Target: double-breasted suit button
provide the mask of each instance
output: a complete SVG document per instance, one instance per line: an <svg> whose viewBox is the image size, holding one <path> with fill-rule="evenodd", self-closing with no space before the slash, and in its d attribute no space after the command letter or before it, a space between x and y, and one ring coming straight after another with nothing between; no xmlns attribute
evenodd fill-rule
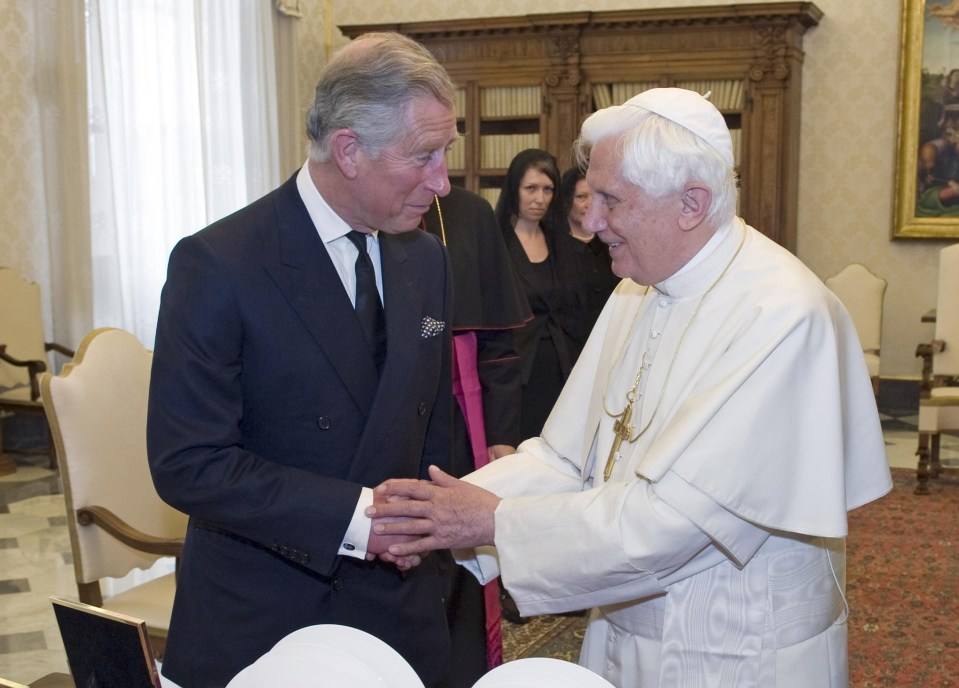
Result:
<svg viewBox="0 0 959 688"><path fill-rule="evenodd" d="M330 429L332 424L331 420L327 417L320 417L317 422L318 426L321 430L326 430Z"/></svg>
<svg viewBox="0 0 959 688"><path fill-rule="evenodd" d="M332 587L334 591L341 591L343 588L343 583L341 579L335 578L332 582Z"/></svg>
<svg viewBox="0 0 959 688"><path fill-rule="evenodd" d="M425 415L425 414L427 410L427 405L425 402L421 402L418 407L418 415Z"/></svg>

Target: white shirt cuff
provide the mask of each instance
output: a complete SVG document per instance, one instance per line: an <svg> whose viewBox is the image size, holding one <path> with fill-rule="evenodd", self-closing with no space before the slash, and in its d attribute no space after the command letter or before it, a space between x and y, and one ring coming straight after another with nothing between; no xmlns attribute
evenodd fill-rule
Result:
<svg viewBox="0 0 959 688"><path fill-rule="evenodd" d="M367 553L371 523L371 519L364 514L365 509L373 504L374 495L372 489L364 487L361 491L352 519L345 534L343 541L338 552L339 555L348 556L360 559L365 559Z"/></svg>

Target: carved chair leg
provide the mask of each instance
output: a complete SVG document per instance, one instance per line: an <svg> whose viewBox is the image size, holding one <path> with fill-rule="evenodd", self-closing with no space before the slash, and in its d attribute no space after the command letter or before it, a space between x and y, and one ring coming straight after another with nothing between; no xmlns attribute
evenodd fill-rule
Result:
<svg viewBox="0 0 959 688"><path fill-rule="evenodd" d="M917 470L917 484L914 490L914 494L919 495L929 495L929 490L928 483L930 476L930 464L929 435L926 433L920 432L918 436L918 447L916 453L918 457Z"/></svg>
<svg viewBox="0 0 959 688"><path fill-rule="evenodd" d="M77 582L79 600L86 604L98 607L103 607L103 602L102 593L98 582L86 583Z"/></svg>
<svg viewBox="0 0 959 688"><path fill-rule="evenodd" d="M2 414L0 414L0 475L7 475L16 472L17 468L15 461L12 457L4 453L3 448Z"/></svg>
<svg viewBox="0 0 959 688"><path fill-rule="evenodd" d="M941 475L942 467L940 461L940 445L941 433L936 433L931 435L930 460L930 465L929 470L931 478L937 478Z"/></svg>

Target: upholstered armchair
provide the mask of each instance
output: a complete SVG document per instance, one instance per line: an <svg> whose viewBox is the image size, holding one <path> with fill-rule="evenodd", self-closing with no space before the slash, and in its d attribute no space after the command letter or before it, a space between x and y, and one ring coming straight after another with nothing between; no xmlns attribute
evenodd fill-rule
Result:
<svg viewBox="0 0 959 688"><path fill-rule="evenodd" d="M122 578L135 569L150 569L159 558L181 555L188 517L163 502L155 491L147 460L146 439L146 417L152 353L143 347L134 335L118 329L106 328L90 332L82 341L74 359L59 375L43 374L40 381L41 398L60 460L74 568L80 601L146 621L154 651L162 657L175 590L175 572L160 576L112 596L103 595L99 581L104 577Z"/></svg>
<svg viewBox="0 0 959 688"><path fill-rule="evenodd" d="M942 431L959 431L959 243L940 250L935 332L933 341L919 345L915 354L923 359L922 389L919 401L917 483L915 491L917 495L929 494L929 480L939 477L943 469L940 457L940 438Z"/></svg>
<svg viewBox="0 0 959 688"><path fill-rule="evenodd" d="M827 287L836 294L847 310L852 319L862 346L865 360L873 386L874 395L878 398L880 365L880 354L884 295L887 284L886 280L876 276L866 267L859 263L851 263L835 275L825 280Z"/></svg>
<svg viewBox="0 0 959 688"><path fill-rule="evenodd" d="M45 341L42 318L39 286L22 278L16 271L10 268L0 268L0 414L43 414L39 391L39 377L48 367L48 352L55 351L69 357L75 355L73 351L57 343ZM3 454L2 426L0 426L0 475L15 472L16 466L12 459ZM51 467L55 466L55 454L50 451Z"/></svg>

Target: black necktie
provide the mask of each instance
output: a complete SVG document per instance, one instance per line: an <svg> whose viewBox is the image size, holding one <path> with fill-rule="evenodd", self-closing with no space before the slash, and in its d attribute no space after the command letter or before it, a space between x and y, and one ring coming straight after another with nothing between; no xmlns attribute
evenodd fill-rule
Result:
<svg viewBox="0 0 959 688"><path fill-rule="evenodd" d="M374 357L377 370L381 370L386 352L386 330L384 313L377 288L374 267L367 251L366 234L351 229L347 236L359 252L355 264L356 286L355 311Z"/></svg>

